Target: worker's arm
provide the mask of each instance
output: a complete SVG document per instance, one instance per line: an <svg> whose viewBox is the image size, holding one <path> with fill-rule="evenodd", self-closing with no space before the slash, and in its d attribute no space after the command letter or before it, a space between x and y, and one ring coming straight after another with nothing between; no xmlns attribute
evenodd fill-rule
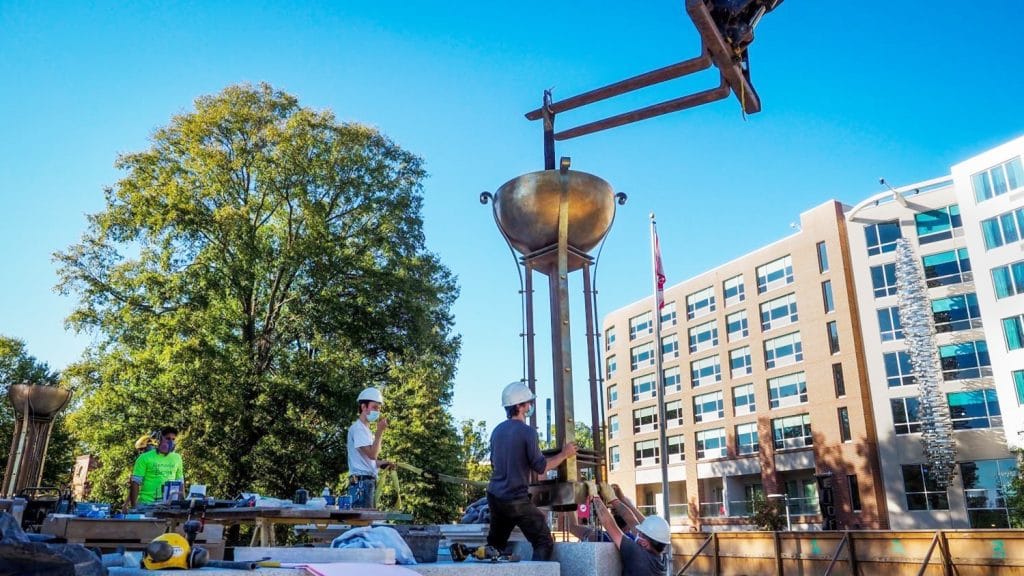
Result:
<svg viewBox="0 0 1024 576"><path fill-rule="evenodd" d="M129 509L134 509L137 505L140 487L145 477L147 470L147 465L144 457L147 454L145 453L137 458L134 464L130 481L128 505Z"/></svg>
<svg viewBox="0 0 1024 576"><path fill-rule="evenodd" d="M130 483L128 505L128 509L134 509L136 506L139 493L140 485L132 481Z"/></svg>
<svg viewBox="0 0 1024 576"><path fill-rule="evenodd" d="M546 458L546 466L544 472L552 470L556 468L568 458L577 454L577 448L574 442L568 442L557 455Z"/></svg>
<svg viewBox="0 0 1024 576"><path fill-rule="evenodd" d="M592 510L597 514L602 526L607 533L614 544L619 548L623 537L623 533L620 528L616 524L612 515L604 503L600 498L595 497L592 501Z"/></svg>
<svg viewBox="0 0 1024 576"><path fill-rule="evenodd" d="M611 487L613 491L614 498L609 505L616 510L626 522L628 530L632 530L643 521L645 517L625 495L617 484L613 484Z"/></svg>
<svg viewBox="0 0 1024 576"><path fill-rule="evenodd" d="M359 447L360 452L366 457L371 460L377 460L381 449L382 437L388 425L387 419L381 416L377 422L376 431L373 439L373 443L369 445Z"/></svg>

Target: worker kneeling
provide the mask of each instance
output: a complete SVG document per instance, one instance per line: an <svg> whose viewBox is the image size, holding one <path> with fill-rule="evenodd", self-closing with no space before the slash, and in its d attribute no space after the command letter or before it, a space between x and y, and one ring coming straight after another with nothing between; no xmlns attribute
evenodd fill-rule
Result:
<svg viewBox="0 0 1024 576"><path fill-rule="evenodd" d="M523 382L512 382L502 391L502 402L508 418L496 427L491 436L490 443L492 475L486 491L490 514L490 525L487 544L504 552L512 531L517 525L533 547L533 561L546 561L550 559L554 544L546 516L530 499L528 489L531 470L539 475L556 468L567 458L577 453L575 443L567 443L559 454L547 459L540 451L538 434L535 429L526 423L526 419L533 413L535 396Z"/></svg>

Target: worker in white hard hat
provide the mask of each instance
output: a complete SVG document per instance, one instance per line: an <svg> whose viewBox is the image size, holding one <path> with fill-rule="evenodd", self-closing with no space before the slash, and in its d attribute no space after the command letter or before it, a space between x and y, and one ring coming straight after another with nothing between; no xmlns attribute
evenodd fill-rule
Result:
<svg viewBox="0 0 1024 576"><path fill-rule="evenodd" d="M529 496L530 473L542 474L557 467L567 458L578 453L575 444L569 441L556 456L548 458L541 453L537 431L525 422L534 410L535 396L523 382L514 382L503 388L502 403L505 408L507 419L496 427L491 436L490 445L492 475L487 488L490 522L487 544L504 552L512 531L517 525L533 547L533 561L546 561L550 559L554 544L545 514L532 503Z"/></svg>
<svg viewBox="0 0 1024 576"><path fill-rule="evenodd" d="M592 508L610 538L619 550L623 576L659 576L665 574L665 549L670 546L671 536L669 525L664 519L658 516L646 516L635 528L636 535L635 539L626 536L616 523L613 516L600 496L594 496L592 502Z"/></svg>
<svg viewBox="0 0 1024 576"><path fill-rule="evenodd" d="M370 387L363 390L357 398L359 413L357 420L349 427L347 435L347 447L349 478L349 492L353 508L370 509L375 508L375 494L378 469L386 469L394 466L390 461L379 459L383 434L388 426L387 419L379 415L383 404L382 393L376 388Z"/></svg>

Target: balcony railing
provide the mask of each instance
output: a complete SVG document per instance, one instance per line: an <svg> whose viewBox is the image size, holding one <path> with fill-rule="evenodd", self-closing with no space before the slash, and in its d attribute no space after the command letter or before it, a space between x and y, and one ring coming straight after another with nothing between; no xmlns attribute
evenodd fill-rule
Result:
<svg viewBox="0 0 1024 576"><path fill-rule="evenodd" d="M700 503L700 516L705 518L712 517L718 517L726 515L725 514L724 502L709 502L707 503Z"/></svg>
<svg viewBox="0 0 1024 576"><path fill-rule="evenodd" d="M749 500L745 500L741 501L729 501L729 515L735 517L742 517L751 516L753 513L753 501Z"/></svg>
<svg viewBox="0 0 1024 576"><path fill-rule="evenodd" d="M669 504L669 512L671 517L670 524L675 525L685 525L688 521L688 504ZM637 506L638 510L645 516L660 515L662 511L660 507L655 505L645 505L641 506Z"/></svg>
<svg viewBox="0 0 1024 576"><path fill-rule="evenodd" d="M789 511L791 515L815 515L819 513L818 497L808 497L806 498L789 498Z"/></svg>

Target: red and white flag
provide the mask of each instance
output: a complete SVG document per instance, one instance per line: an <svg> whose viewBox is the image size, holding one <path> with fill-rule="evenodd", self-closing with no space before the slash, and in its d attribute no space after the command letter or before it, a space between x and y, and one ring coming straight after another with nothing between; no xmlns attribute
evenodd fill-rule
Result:
<svg viewBox="0 0 1024 576"><path fill-rule="evenodd" d="M652 220L652 236L654 263L654 272L656 299L656 305L658 310L664 307L664 286L666 282L665 272L663 268L659 242L655 224Z"/></svg>

